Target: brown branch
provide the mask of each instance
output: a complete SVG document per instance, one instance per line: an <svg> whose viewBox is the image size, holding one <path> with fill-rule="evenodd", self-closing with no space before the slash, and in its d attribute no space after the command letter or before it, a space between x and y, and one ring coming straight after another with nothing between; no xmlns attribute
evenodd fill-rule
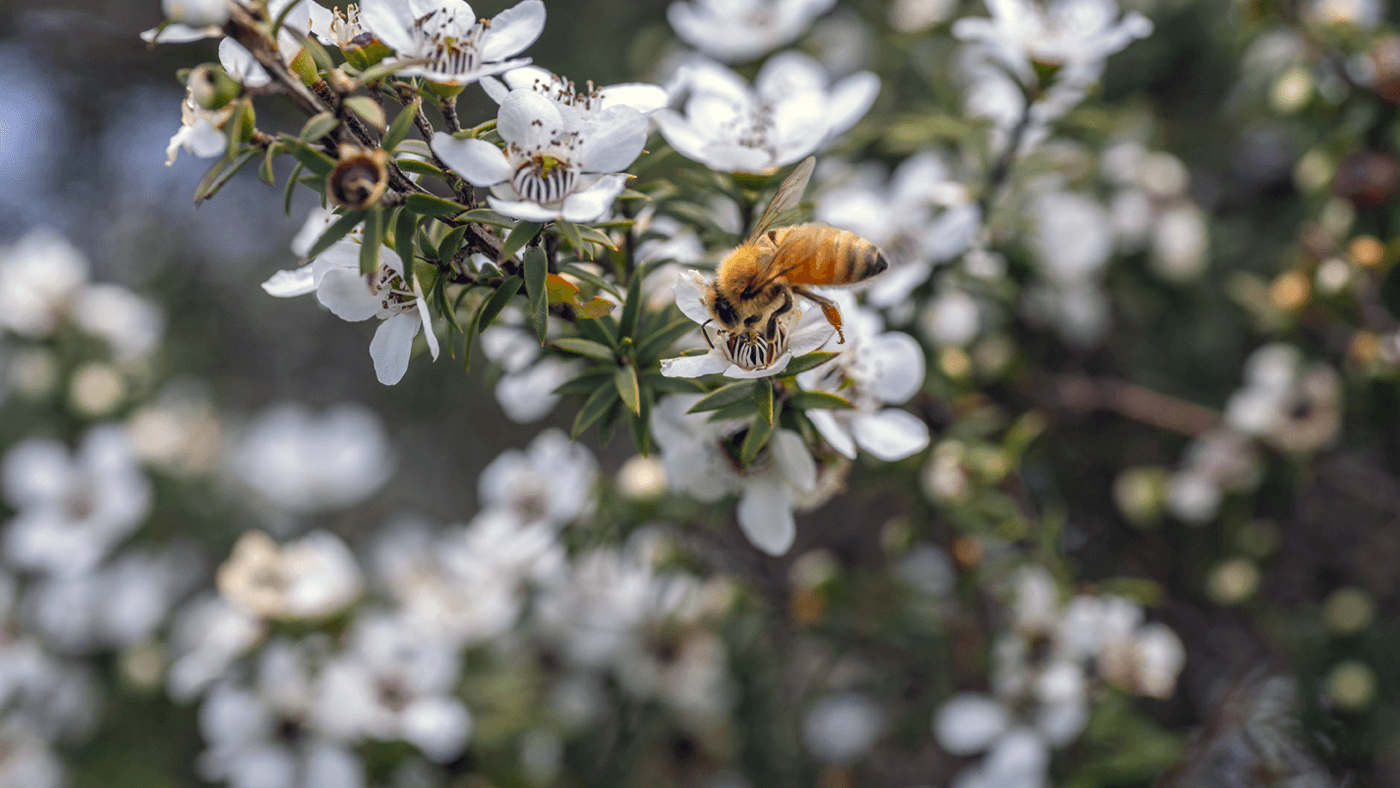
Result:
<svg viewBox="0 0 1400 788"><path fill-rule="evenodd" d="M1125 381L1106 378L1093 378L1083 375L1061 375L1052 378L1042 385L1034 397L1049 407L1085 413L1094 410L1107 410L1141 423L1192 437L1200 435L1218 427L1221 422L1221 414L1215 410Z"/></svg>
<svg viewBox="0 0 1400 788"><path fill-rule="evenodd" d="M330 110L319 97L306 86L297 75L292 73L277 49L275 42L264 33L257 24L257 20L249 9L239 4L229 4L230 17L224 32L251 52L260 65L285 88L288 94L297 105L311 116Z"/></svg>

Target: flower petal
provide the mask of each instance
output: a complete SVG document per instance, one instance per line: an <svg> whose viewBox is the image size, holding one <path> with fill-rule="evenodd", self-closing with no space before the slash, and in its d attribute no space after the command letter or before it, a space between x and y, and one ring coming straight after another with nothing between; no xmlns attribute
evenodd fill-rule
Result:
<svg viewBox="0 0 1400 788"><path fill-rule="evenodd" d="M408 3L398 0L361 0L359 5L361 24L383 43L395 52L410 53L415 49L411 32L414 26L413 12Z"/></svg>
<svg viewBox="0 0 1400 788"><path fill-rule="evenodd" d="M685 316L698 323L702 324L713 319L704 303L704 295L709 284L700 272L688 269L679 274L673 286L673 291L676 305Z"/></svg>
<svg viewBox="0 0 1400 788"><path fill-rule="evenodd" d="M226 37L220 42L219 49L220 63L229 76L246 87L253 88L267 86L271 81L271 77L258 62L252 53L233 39Z"/></svg>
<svg viewBox="0 0 1400 788"><path fill-rule="evenodd" d="M770 439L772 455L777 466L789 483L806 493L815 490L817 470L815 462L805 443L797 433L786 429L777 429Z"/></svg>
<svg viewBox="0 0 1400 788"><path fill-rule="evenodd" d="M530 89L517 89L511 91L502 102L498 115L497 131L502 139L509 143L513 143L529 154L548 146L552 137L564 130L564 121L560 109L549 99Z"/></svg>
<svg viewBox="0 0 1400 788"><path fill-rule="evenodd" d="M823 319L798 331L789 338L789 350L794 357L805 355L822 347L835 333L835 328Z"/></svg>
<svg viewBox="0 0 1400 788"><path fill-rule="evenodd" d="M547 208L537 203L526 201L501 199L494 196L488 196L487 201L489 206L498 212L517 219L536 222L548 222L561 218L561 210L554 208Z"/></svg>
<svg viewBox="0 0 1400 788"><path fill-rule="evenodd" d="M933 724L934 735L940 747L950 754L962 756L984 751L1005 732L1010 723L1006 709L998 702L987 696L977 693L966 692L955 695L936 712Z"/></svg>
<svg viewBox="0 0 1400 788"><path fill-rule="evenodd" d="M433 136L431 148L449 168L475 186L489 186L508 180L512 173L510 162L502 150L491 143L478 139L458 139L444 132L438 132Z"/></svg>
<svg viewBox="0 0 1400 788"><path fill-rule="evenodd" d="M863 71L851 75L832 86L831 93L827 102L828 138L837 136L845 132L866 114L875 100L880 90L880 80L873 72Z"/></svg>
<svg viewBox="0 0 1400 788"><path fill-rule="evenodd" d="M785 352L768 367L745 370L736 365L731 364L724 372L725 376L734 379L754 379L773 376L782 373L793 358L792 352Z"/></svg>
<svg viewBox="0 0 1400 788"><path fill-rule="evenodd" d="M680 377L691 378L723 372L731 365L717 349L706 354L698 356L681 357L661 360L661 373L666 377Z"/></svg>
<svg viewBox="0 0 1400 788"><path fill-rule="evenodd" d="M432 325L432 316L427 305L418 280L415 278L413 285L413 290L416 296L416 311L425 332L425 336L432 359L437 360L440 351L439 344Z"/></svg>
<svg viewBox="0 0 1400 788"><path fill-rule="evenodd" d="M824 409L813 409L804 412L807 417L834 450L850 459L854 459L857 455L855 442L850 433L834 415L831 411Z"/></svg>
<svg viewBox="0 0 1400 788"><path fill-rule="evenodd" d="M634 161L642 150L647 137L648 121L639 111L629 106L616 106L606 108L592 115L581 130L582 141L578 155L578 164L585 173L613 173L622 171Z"/></svg>
<svg viewBox="0 0 1400 788"><path fill-rule="evenodd" d="M353 322L365 320L376 315L383 307L380 296L368 286L364 278L358 273L358 269L334 268L325 272L316 291L318 300L338 317Z"/></svg>
<svg viewBox="0 0 1400 788"><path fill-rule="evenodd" d="M592 186L568 196L563 202L562 218L571 222L589 222L601 218L624 188L628 176L624 174L614 174L601 177Z"/></svg>
<svg viewBox="0 0 1400 788"><path fill-rule="evenodd" d="M650 115L666 105L670 97L665 89L657 85L646 83L623 83L604 87L599 91L604 109L615 106L630 106L644 115Z"/></svg>
<svg viewBox="0 0 1400 788"><path fill-rule="evenodd" d="M493 76L487 76L479 80L479 83L488 96L492 99L499 105L509 93L510 89L505 83ZM509 78L510 74L526 69L515 69L502 76Z"/></svg>
<svg viewBox="0 0 1400 788"><path fill-rule="evenodd" d="M406 372L412 349L413 339L419 328L419 319L406 313L398 313L382 322L370 344L370 354L373 359L377 378L381 384L393 385L400 381Z"/></svg>
<svg viewBox="0 0 1400 788"><path fill-rule="evenodd" d="M515 6L499 13L491 21L481 52L484 61L491 62L512 56L522 51L536 41L542 32L546 21L546 10L542 0L525 0Z"/></svg>
<svg viewBox="0 0 1400 788"><path fill-rule="evenodd" d="M874 414L858 414L850 420L853 437L860 447L879 459L889 462L906 458L924 449L930 440L927 426L922 420L907 412L896 408L888 408Z"/></svg>
<svg viewBox="0 0 1400 788"><path fill-rule="evenodd" d="M316 288L312 266L303 266L295 269L279 271L261 285L265 292L275 297L292 297L314 292Z"/></svg>
<svg viewBox="0 0 1400 788"><path fill-rule="evenodd" d="M925 358L921 346L908 334L892 331L877 335L865 350L866 357L877 372L870 391L886 403L901 404L909 400L923 385L925 374Z"/></svg>
<svg viewBox="0 0 1400 788"><path fill-rule="evenodd" d="M773 479L761 479L747 482L736 511L739 526L751 543L760 550L770 555L779 556L787 552L795 539L795 521L787 491L782 483Z"/></svg>

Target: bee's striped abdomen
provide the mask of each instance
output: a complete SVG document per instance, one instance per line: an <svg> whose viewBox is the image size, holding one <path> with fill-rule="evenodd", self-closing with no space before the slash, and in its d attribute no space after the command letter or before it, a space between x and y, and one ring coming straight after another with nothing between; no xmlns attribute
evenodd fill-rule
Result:
<svg viewBox="0 0 1400 788"><path fill-rule="evenodd" d="M886 259L875 245L853 233L835 228L816 226L797 226L786 230L778 239L778 249L774 256L773 269L783 271L784 280L795 285L843 285L856 283L881 273L889 266Z"/></svg>

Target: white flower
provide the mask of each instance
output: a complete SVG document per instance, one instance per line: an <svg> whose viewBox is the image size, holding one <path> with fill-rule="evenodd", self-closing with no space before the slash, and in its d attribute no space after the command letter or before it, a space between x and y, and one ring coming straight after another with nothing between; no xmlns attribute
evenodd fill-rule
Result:
<svg viewBox="0 0 1400 788"><path fill-rule="evenodd" d="M855 458L857 445L881 460L896 461L922 451L929 443L928 427L922 420L902 409L883 406L904 404L922 387L925 369L923 350L913 338L903 332L883 332L883 322L877 314L857 307L853 295L845 291L832 294L845 317L847 338L845 346L828 341L825 350L841 352L839 356L824 365L799 374L796 381L804 389L836 393L851 400L855 408L847 410L811 409L805 414L831 446L846 457Z"/></svg>
<svg viewBox="0 0 1400 788"><path fill-rule="evenodd" d="M879 79L871 72L858 72L830 86L826 72L812 57L796 52L783 52L767 60L751 88L736 72L701 57L679 67L670 87L671 96L688 94L684 115L667 108L654 115L664 137L681 154L718 171L768 173L797 161L846 131L867 112L879 90Z"/></svg>
<svg viewBox="0 0 1400 788"><path fill-rule="evenodd" d="M965 252L980 225L980 211L965 185L953 179L943 158L933 151L923 151L904 160L887 180L880 165L863 165L849 181L820 195L816 204L815 219L852 231L880 247L892 262L892 268L873 281L866 292L868 302L886 309L907 302L912 290L927 280L934 267Z"/></svg>
<svg viewBox="0 0 1400 788"><path fill-rule="evenodd" d="M358 788L365 783L362 763L346 745L328 740L317 728L312 714L314 701L309 648L280 639L269 644L259 656L255 686L245 687L229 682L221 683L210 692L199 709L199 727L209 746L196 760L196 767L204 780L227 781L232 788L293 788L327 786Z"/></svg>
<svg viewBox="0 0 1400 788"><path fill-rule="evenodd" d="M548 588L537 600L538 614L546 630L562 641L561 645L570 659L585 667L602 667L611 664L632 630L644 617L655 598L655 579L651 567L632 554L613 548L599 548L586 553L575 561L563 581Z"/></svg>
<svg viewBox="0 0 1400 788"><path fill-rule="evenodd" d="M365 44L373 35L364 25L361 19L359 6L350 3L343 10L339 7L327 9L311 1L308 9L310 18L309 23L310 32L323 44L333 45L343 50L349 50Z"/></svg>
<svg viewBox="0 0 1400 788"><path fill-rule="evenodd" d="M1273 445L1286 451L1310 451L1322 447L1334 439L1340 427L1341 403L1341 384L1337 373L1323 362L1304 366L1301 352L1295 347L1281 343L1271 343L1256 350L1247 361L1244 369L1246 385L1231 395L1226 408L1226 422L1240 433L1264 438Z"/></svg>
<svg viewBox="0 0 1400 788"><path fill-rule="evenodd" d="M809 752L820 761L839 764L850 763L866 753L874 743L883 726L881 711L871 699L861 693L840 693L825 696L817 701L804 715L802 723L803 742Z"/></svg>
<svg viewBox="0 0 1400 788"><path fill-rule="evenodd" d="M811 319L805 327L798 329L803 310L796 306L779 319L779 347L783 350L768 366L755 366L756 362L752 356L756 348L760 356L767 350L764 344L745 346L737 337L722 329L717 331L711 347L707 354L661 360L661 373L668 377L693 377L721 373L730 378L743 379L768 377L782 373L792 359L819 349L836 331L824 318ZM709 291L708 282L699 271L684 270L677 278L673 288L676 304L682 313L702 326L713 321L706 303Z"/></svg>
<svg viewBox="0 0 1400 788"><path fill-rule="evenodd" d="M3 460L3 492L7 502L17 513L5 527L3 537L6 558L14 566L61 575L81 574L95 567L107 553L144 521L151 507L152 491L149 480L141 473L123 428L109 424L92 428L85 436L76 456L71 456L66 446L52 439L30 438L12 447Z"/></svg>
<svg viewBox="0 0 1400 788"><path fill-rule="evenodd" d="M461 0L362 0L359 10L361 23L403 60L428 59L429 64L409 66L397 72L402 76L419 76L438 84L467 85L484 77L528 64L529 58L506 59L521 52L535 41L543 30L546 13L544 4L538 0L526 0L502 12L490 20L478 20L469 4Z"/></svg>
<svg viewBox="0 0 1400 788"><path fill-rule="evenodd" d="M1037 83L1032 63L1057 65L1074 73L1073 78L1091 81L1097 78L1107 57L1121 50L1134 40L1151 35L1153 24L1139 13L1131 12L1120 17L1115 0L986 0L992 18L968 17L958 20L953 27L953 34L962 40L977 42L990 48L1000 62L1028 86Z"/></svg>
<svg viewBox="0 0 1400 788"><path fill-rule="evenodd" d="M182 126L171 138L166 150L168 165L173 165L181 148L199 158L210 158L223 155L227 149L228 139L223 129L231 114L233 108L225 107L215 110L206 110L194 101L192 88L189 88L181 105Z"/></svg>
<svg viewBox="0 0 1400 788"><path fill-rule="evenodd" d="M314 715L320 727L332 736L344 739L366 737L385 741L404 740L418 747L429 759L444 764L461 753L474 725L470 711L452 694L459 680L459 659L451 645L421 637L402 620L386 614L374 614L358 619L352 633L350 650L330 661L321 672Z"/></svg>
<svg viewBox="0 0 1400 788"><path fill-rule="evenodd" d="M674 2L667 8L667 16L678 37L710 56L726 62L753 60L771 51L794 41L804 33L813 20L830 9L836 0L691 0L682 2Z"/></svg>
<svg viewBox="0 0 1400 788"><path fill-rule="evenodd" d="M40 229L29 232L17 242L0 252L0 302L5 305L0 311L0 327L31 338L47 337L56 329L87 282L89 265L84 255L63 237L52 230Z"/></svg>
<svg viewBox="0 0 1400 788"><path fill-rule="evenodd" d="M579 519L592 511L598 472L597 463L584 445L572 442L559 429L549 429L540 433L525 452L513 449L503 452L483 470L478 480L479 499L484 510L500 509L511 513L521 525L543 522L556 527Z"/></svg>
<svg viewBox="0 0 1400 788"><path fill-rule="evenodd" d="M162 554L139 551L129 551L90 574L50 577L33 586L26 595L24 606L26 616L46 638L68 653L126 646L146 639L163 623L172 605L192 580L191 568L197 564L190 557L171 550Z"/></svg>
<svg viewBox="0 0 1400 788"><path fill-rule="evenodd" d="M561 398L553 391L580 371L580 364L553 356L542 356L540 342L533 329L523 329L524 319L519 310L508 308L480 335L479 346L486 357L501 366L505 374L497 382L495 389L496 399L508 418L517 423L531 423L542 419L552 411Z"/></svg>
<svg viewBox="0 0 1400 788"><path fill-rule="evenodd" d="M519 89L533 90L554 102L562 112L569 108L579 113L585 120L613 106L629 106L647 117L667 104L668 95L665 89L657 85L645 83L625 83L595 88L590 80L586 85L586 90L579 91L573 82L537 66L527 66L506 71L500 78L486 77L481 80L482 87L492 99L501 105L512 90Z"/></svg>
<svg viewBox="0 0 1400 788"><path fill-rule="evenodd" d="M151 354L162 338L165 326L165 317L158 305L119 285L111 284L93 284L84 289L73 308L74 321L84 330L105 340L111 345L119 359L128 360Z"/></svg>
<svg viewBox="0 0 1400 788"><path fill-rule="evenodd" d="M736 515L741 530L755 547L771 555L782 555L791 547L796 535L793 507L799 503L808 508L819 504L817 464L800 436L786 429L775 429L766 448L742 476L733 468L733 461L721 444L748 422L713 422L704 413L687 415L686 410L698 400L698 396L674 395L662 399L653 410L651 429L665 465L667 479L673 490L685 492L703 501L714 502L735 491L740 494Z"/></svg>
<svg viewBox="0 0 1400 788"><path fill-rule="evenodd" d="M330 616L349 606L360 596L364 581L358 565L349 549L339 537L324 531L315 531L299 540L280 546L262 531L247 531L238 540L230 557L218 570L217 583L220 594L234 607L262 617L289 619L312 619Z"/></svg>
<svg viewBox="0 0 1400 788"><path fill-rule="evenodd" d="M359 405L339 404L317 417L300 404L284 403L269 408L251 424L232 451L229 460L236 475L274 505L294 514L351 506L371 496L391 475L394 464L382 423L373 412Z"/></svg>
<svg viewBox="0 0 1400 788"><path fill-rule="evenodd" d="M1070 600L1058 625L1057 643L1080 659L1093 657L1097 672L1107 681L1127 691L1158 698L1169 698L1174 691L1177 676L1185 661L1184 647L1171 629L1160 623L1144 624L1142 607L1130 600L1112 595L1097 596L1079 595Z"/></svg>
<svg viewBox="0 0 1400 788"><path fill-rule="evenodd" d="M234 660L264 636L266 627L261 620L233 607L217 596L211 594L196 599L185 606L175 619L170 638L171 648L175 655L167 675L167 690L174 699L182 701L195 697L220 678Z"/></svg>
<svg viewBox="0 0 1400 788"><path fill-rule="evenodd" d="M529 88L512 90L501 102L497 130L507 147L503 150L481 139L458 139L441 131L433 136L432 148L450 168L475 186L493 187L488 202L495 210L519 219L541 222L561 219L573 222L595 221L606 212L623 187L628 176L619 173L638 157L646 140L647 121L635 108L619 104L590 113L587 117L568 106L562 106Z"/></svg>

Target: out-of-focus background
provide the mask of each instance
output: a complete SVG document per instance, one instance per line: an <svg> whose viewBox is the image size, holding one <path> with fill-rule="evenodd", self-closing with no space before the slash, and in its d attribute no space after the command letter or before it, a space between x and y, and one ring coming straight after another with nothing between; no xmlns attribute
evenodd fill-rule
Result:
<svg viewBox="0 0 1400 788"><path fill-rule="evenodd" d="M0 313L0 450L5 451L0 626L0 786L583 786L1073 786L1400 786L1400 472L1397 216L1400 5L1357 0L1053 0L1083 15L1142 13L1152 32L1110 51L1102 77L1063 107L1001 178L997 136L1017 123L973 118L1007 97L974 96L955 22L989 15L982 0L840 0L794 41L837 78L869 68L882 88L865 119L825 147L813 190L819 218L858 191L887 219L913 204L891 172L920 153L938 152L954 195L938 205L978 206L980 229L872 320L917 340L927 379L901 406L929 428L928 442L889 462L813 444L830 499L809 512L796 492L796 544L776 558L752 547L733 512L741 481L712 501L683 486L672 444L643 460L628 437L565 439L581 401L569 398L539 421L515 423L496 396L512 340L501 332L471 359L415 356L401 384L378 384L367 348L375 326L338 320L312 297L273 299L259 285L298 260L290 244L317 200L261 183L250 167L199 208L191 196L211 161L183 152L165 164L185 93L175 71L219 59L217 39L149 47L138 37L163 19L155 1L0 4ZM666 82L686 54L660 1L554 0L543 35L524 54L579 83ZM666 176L720 216L701 172L652 134ZM295 132L306 119L276 97L258 103L260 129ZM497 103L470 85L457 105L466 126L494 117ZM702 265L735 242L711 226ZM650 191L664 215L677 190ZM758 58L734 66L746 80L759 73ZM1044 87L1064 73L1036 62ZM508 4L475 3L484 18Z"/></svg>

